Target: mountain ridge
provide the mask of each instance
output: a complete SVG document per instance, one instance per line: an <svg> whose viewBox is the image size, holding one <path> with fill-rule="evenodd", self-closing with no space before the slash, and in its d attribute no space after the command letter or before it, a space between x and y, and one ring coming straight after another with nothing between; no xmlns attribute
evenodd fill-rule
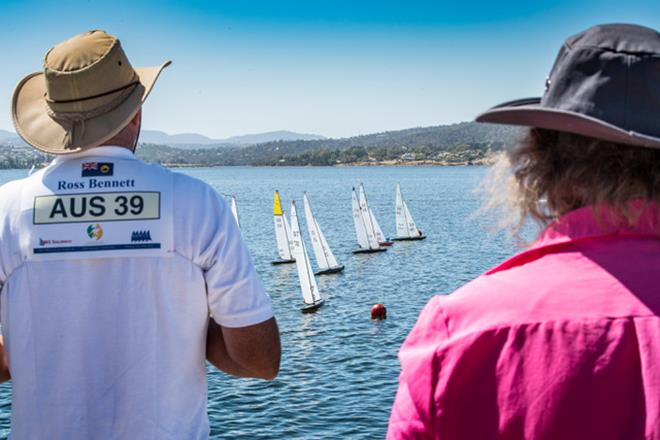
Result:
<svg viewBox="0 0 660 440"><path fill-rule="evenodd" d="M163 131L157 130L149 130L145 129L141 131L139 142L174 146L178 148L228 147L234 147L247 146L270 142L300 140L321 140L326 138L320 135L282 130L233 136L221 139L214 139L198 133L183 133L169 134ZM9 143L25 145L24 141L15 133L11 131L0 129L0 143Z"/></svg>
<svg viewBox="0 0 660 440"><path fill-rule="evenodd" d="M180 148L191 148L203 146L245 146L254 145L267 142L299 140L321 140L326 138L317 134L300 133L284 130L248 134L219 139L213 139L197 133L187 133L169 134L163 131L155 130L142 130L140 137L140 143L152 143L176 146Z"/></svg>

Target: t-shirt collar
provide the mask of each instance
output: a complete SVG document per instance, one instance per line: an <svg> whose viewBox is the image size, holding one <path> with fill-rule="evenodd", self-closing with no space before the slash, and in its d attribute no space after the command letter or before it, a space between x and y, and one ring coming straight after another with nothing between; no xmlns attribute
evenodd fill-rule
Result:
<svg viewBox="0 0 660 440"><path fill-rule="evenodd" d="M136 159L134 153L130 150L124 147L116 146L101 146L99 147L95 147L78 153L56 156L52 163L55 164L70 160L86 157L110 157L120 159Z"/></svg>

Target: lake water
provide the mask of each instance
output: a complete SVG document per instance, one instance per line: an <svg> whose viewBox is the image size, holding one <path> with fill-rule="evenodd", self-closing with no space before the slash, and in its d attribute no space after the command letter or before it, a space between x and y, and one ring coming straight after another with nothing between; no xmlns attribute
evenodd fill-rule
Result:
<svg viewBox="0 0 660 440"><path fill-rule="evenodd" d="M187 169L182 171L206 181L223 194L233 194L237 198L244 235L257 268L271 297L280 328L283 348L281 372L274 382L231 378L209 367L208 409L213 438L290 439L376 439L384 437L396 389L399 370L397 351L425 303L434 295L449 293L517 250L513 242L503 234L493 235L488 231L496 219L472 216L480 203L473 190L487 170L480 167L429 167L255 168L228 167L208 169ZM342 274L318 277L319 288L327 303L316 314L304 315L300 312L301 298L295 265L274 266L269 263L277 257L272 214L272 196L275 189L280 191L286 211L294 198L301 207L303 191L307 191L319 223L339 262L347 267ZM350 253L356 246L351 210L351 188L360 181L364 183L370 205L386 235L393 236L395 231L394 208L395 186L399 182L415 221L429 238L420 242L398 242L385 253L358 255ZM11 406L10 384L0 385L0 437L8 435ZM369 320L370 306L379 301L388 308L388 320L378 322ZM0 171L0 183L24 176L25 170ZM308 241L306 226L302 223L303 233Z"/></svg>

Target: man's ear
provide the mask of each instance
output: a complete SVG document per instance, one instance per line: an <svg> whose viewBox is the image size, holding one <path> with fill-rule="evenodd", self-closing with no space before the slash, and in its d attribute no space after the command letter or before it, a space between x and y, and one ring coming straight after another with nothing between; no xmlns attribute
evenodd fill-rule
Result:
<svg viewBox="0 0 660 440"><path fill-rule="evenodd" d="M132 126L136 128L139 128L141 124L141 108L135 115L129 124Z"/></svg>

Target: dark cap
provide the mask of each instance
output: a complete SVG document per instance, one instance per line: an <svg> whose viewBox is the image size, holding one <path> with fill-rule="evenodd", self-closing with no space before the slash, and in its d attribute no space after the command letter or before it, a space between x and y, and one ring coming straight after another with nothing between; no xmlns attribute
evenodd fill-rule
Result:
<svg viewBox="0 0 660 440"><path fill-rule="evenodd" d="M480 122L521 125L573 133L612 142L660 149L660 33L650 28L626 24L607 24L593 27L566 40L546 81L546 90L543 97L522 99L501 104L479 115L476 120Z"/></svg>

